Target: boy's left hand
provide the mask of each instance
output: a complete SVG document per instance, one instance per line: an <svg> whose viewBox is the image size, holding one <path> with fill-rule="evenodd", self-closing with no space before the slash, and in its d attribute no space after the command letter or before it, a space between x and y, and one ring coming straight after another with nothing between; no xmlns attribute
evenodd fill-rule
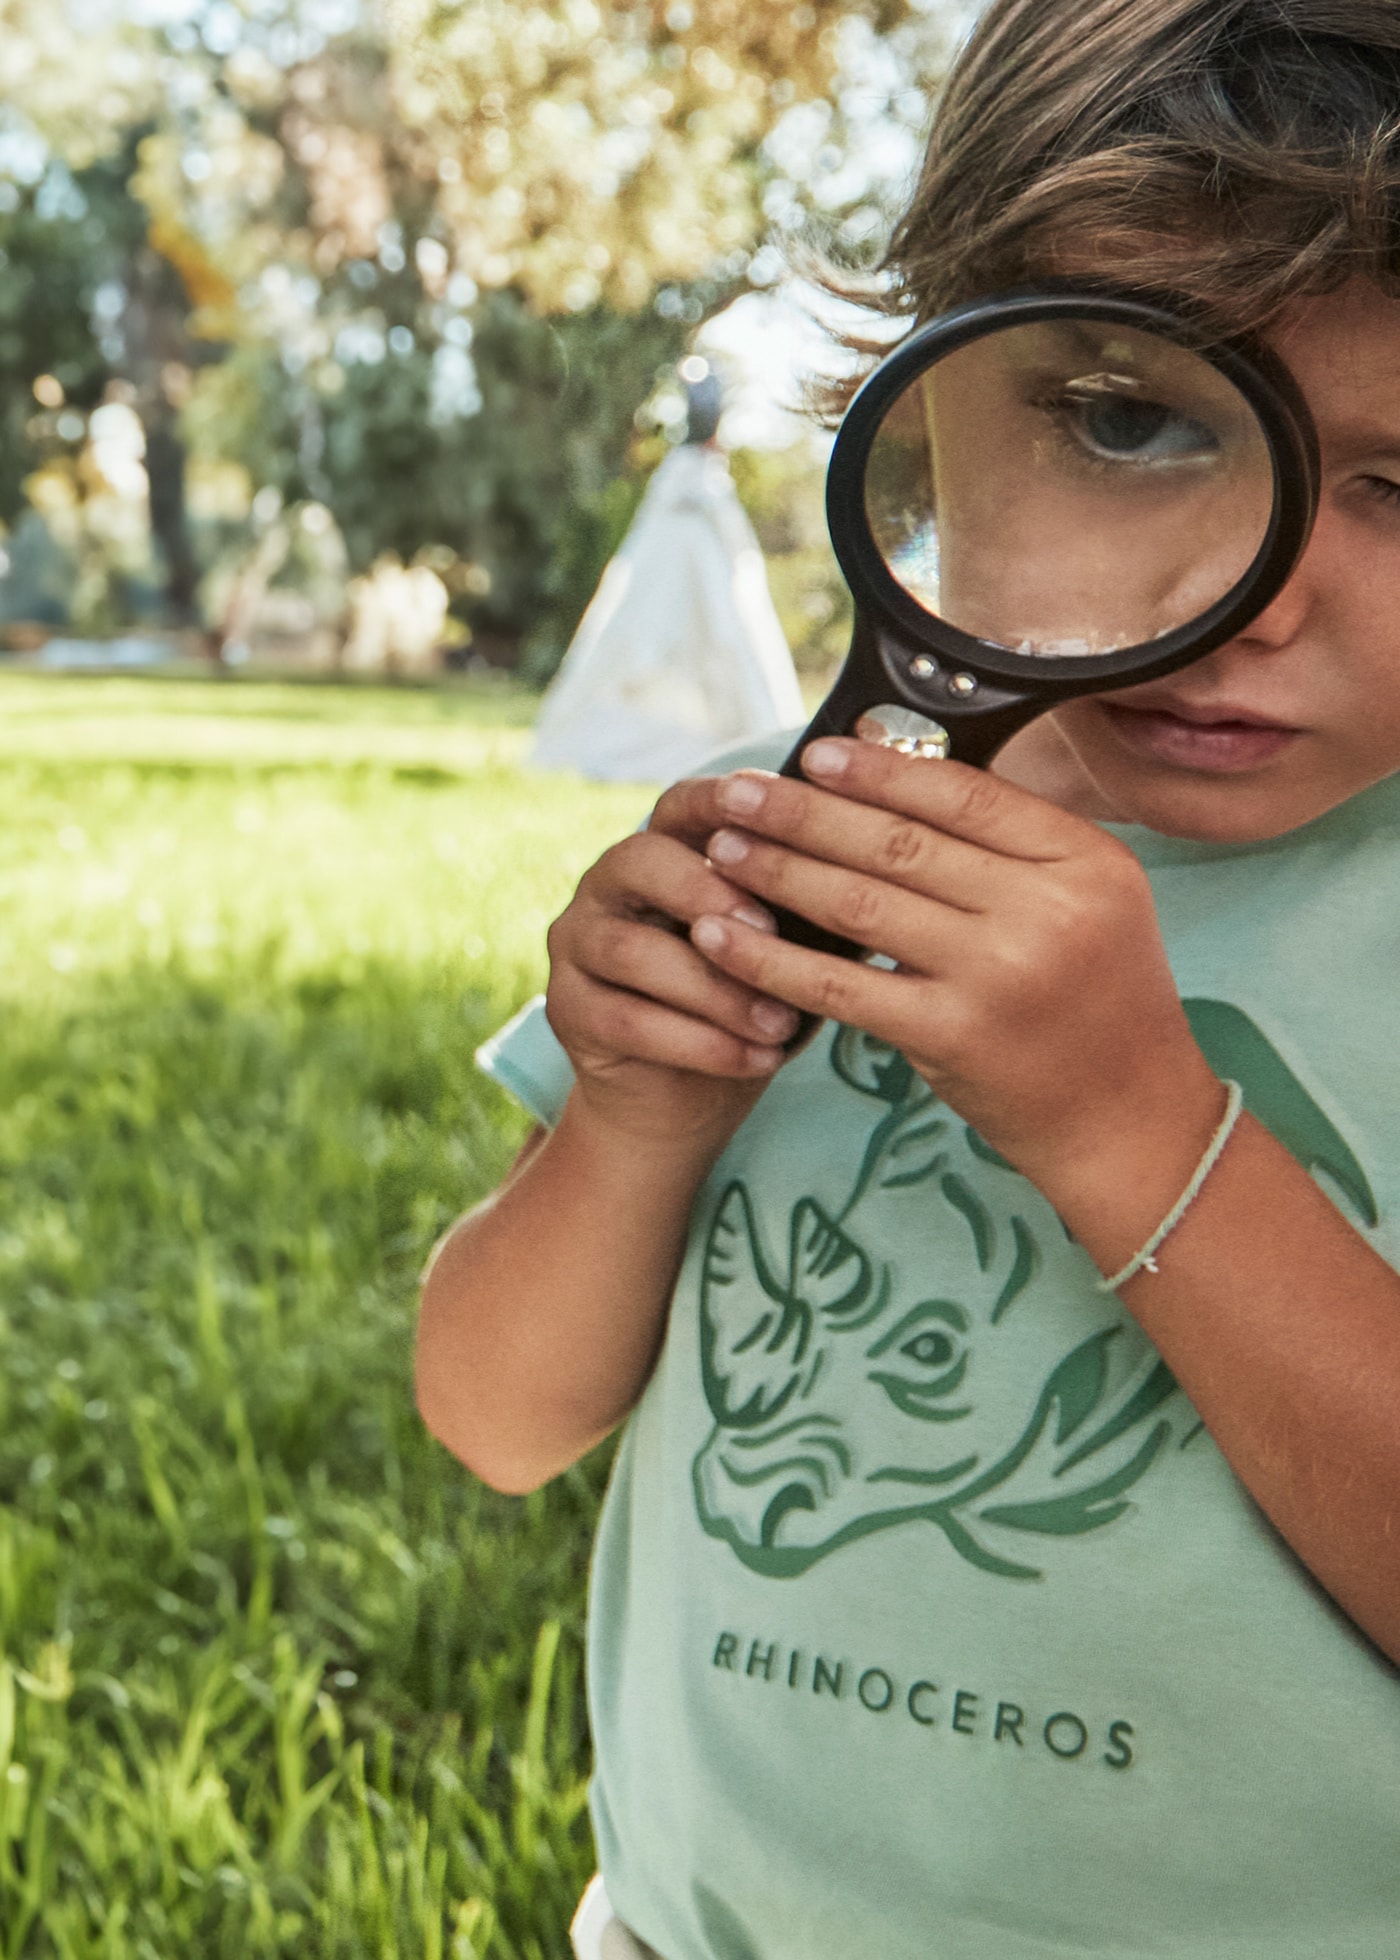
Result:
<svg viewBox="0 0 1400 1960"><path fill-rule="evenodd" d="M1087 1194L1083 1182L1144 1172L1150 1184L1191 1162L1219 1117L1220 1087L1191 1035L1160 937L1149 880L1131 851L1098 827L988 773L952 761L932 763L854 740L825 740L805 751L806 783L741 771L720 787L719 801L732 823L710 841L709 855L728 880L898 962L897 972L810 950L716 917L696 921L691 937L711 961L731 976L805 1011L857 1026L900 1050L936 1092L1054 1202Z"/></svg>

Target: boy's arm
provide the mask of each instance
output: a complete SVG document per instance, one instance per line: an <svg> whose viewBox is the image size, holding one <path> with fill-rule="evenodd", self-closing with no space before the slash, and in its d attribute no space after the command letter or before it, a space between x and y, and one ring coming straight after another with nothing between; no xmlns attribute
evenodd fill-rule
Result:
<svg viewBox="0 0 1400 1960"><path fill-rule="evenodd" d="M1270 1132L1246 1115L1183 1221L1158 1252L1159 1273L1139 1273L1120 1294L1165 1359L1239 1478L1312 1574L1393 1661L1400 1661L1400 1280ZM1105 1272L1130 1256L1147 1234L1120 1168L1085 1167L1058 1200L1067 1223Z"/></svg>
<svg viewBox="0 0 1400 1960"><path fill-rule="evenodd" d="M550 935L549 1020L574 1065L576 1083L554 1132L532 1139L503 1187L446 1235L425 1279L417 1352L418 1406L432 1431L483 1479L510 1492L532 1489L574 1461L610 1431L636 1401L653 1364L694 1198L706 1173L783 1058L781 1046L798 1024L793 1011L718 973L691 946L682 928L707 912L739 917L760 933L773 930L770 916L708 864L697 847L719 819L714 778L681 783L660 800L648 830L618 844L589 872Z"/></svg>
<svg viewBox="0 0 1400 1960"><path fill-rule="evenodd" d="M710 841L712 859L756 895L893 956L896 971L843 961L745 931L742 920L698 920L692 935L721 970L802 1009L862 1027L901 1050L938 1093L1043 1192L1104 1274L1121 1269L1183 1193L1223 1113L1224 1091L1192 1037L1157 930L1150 885L1137 861L1111 836L1007 783L952 763L912 762L857 742L821 743L806 758L812 784L737 776L721 793L728 830ZM1127 1281L1120 1295L1156 1345L1244 1485L1321 1584L1393 1660L1400 1651L1400 1280L1269 1132L1245 1117L1150 1272Z"/></svg>
<svg viewBox="0 0 1400 1960"><path fill-rule="evenodd" d="M597 1120L575 1091L553 1132L537 1132L501 1188L453 1228L437 1250L424 1284L417 1352L418 1405L431 1430L475 1472L500 1490L526 1492L561 1471L609 1433L633 1405L651 1370L683 1245L690 1206L708 1163L693 1150L663 1151L650 1141L637 1143Z"/></svg>

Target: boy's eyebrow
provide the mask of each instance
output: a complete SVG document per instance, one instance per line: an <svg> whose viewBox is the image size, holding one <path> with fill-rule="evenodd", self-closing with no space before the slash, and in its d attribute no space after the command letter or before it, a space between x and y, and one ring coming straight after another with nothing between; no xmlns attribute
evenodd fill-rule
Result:
<svg viewBox="0 0 1400 1960"><path fill-rule="evenodd" d="M1351 422L1344 420L1329 421L1322 432L1325 446L1349 457L1364 456L1369 459L1386 460L1400 470L1400 411L1394 420L1386 425L1358 420Z"/></svg>
<svg viewBox="0 0 1400 1960"><path fill-rule="evenodd" d="M1383 376L1369 370L1344 376L1327 373L1319 390L1305 389L1317 420L1319 433L1326 448L1400 458L1400 393L1392 370Z"/></svg>

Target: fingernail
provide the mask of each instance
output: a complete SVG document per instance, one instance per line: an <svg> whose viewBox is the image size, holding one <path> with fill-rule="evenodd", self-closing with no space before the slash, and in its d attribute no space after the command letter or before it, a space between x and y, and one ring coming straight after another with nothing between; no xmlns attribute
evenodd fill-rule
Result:
<svg viewBox="0 0 1400 1960"><path fill-rule="evenodd" d="M746 1051L748 1061L755 1071L766 1074L775 1072L783 1060L782 1052L776 1049L747 1046Z"/></svg>
<svg viewBox="0 0 1400 1960"><path fill-rule="evenodd" d="M726 780L721 784L718 794L718 800L724 809L738 815L751 815L760 808L765 800L766 791L764 786L748 777L736 776Z"/></svg>
<svg viewBox="0 0 1400 1960"><path fill-rule="evenodd" d="M792 1010L778 1003L764 1001L756 1003L751 1010L751 1020L762 1032L775 1040L782 1040L792 1033L796 1024L796 1016Z"/></svg>
<svg viewBox="0 0 1400 1960"><path fill-rule="evenodd" d="M749 847L746 841L736 833L728 830L719 830L709 841L708 854L712 861L724 864L734 864L740 862L748 855Z"/></svg>
<svg viewBox="0 0 1400 1960"><path fill-rule="evenodd" d="M732 909L730 916L755 929L770 934L776 932L776 920L771 914L757 906L745 904Z"/></svg>
<svg viewBox="0 0 1400 1960"><path fill-rule="evenodd" d="M719 952L727 944L729 936L723 923L715 918L707 916L696 920L691 929L691 939L703 952Z"/></svg>
<svg viewBox="0 0 1400 1960"><path fill-rule="evenodd" d="M844 772L848 766L849 755L845 746L834 741L820 740L807 747L802 756L803 765L809 773L817 775L835 776Z"/></svg>

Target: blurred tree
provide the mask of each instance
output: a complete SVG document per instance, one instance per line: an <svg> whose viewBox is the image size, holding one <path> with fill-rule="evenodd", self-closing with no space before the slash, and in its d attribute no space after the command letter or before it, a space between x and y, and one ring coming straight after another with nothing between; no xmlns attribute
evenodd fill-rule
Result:
<svg viewBox="0 0 1400 1960"><path fill-rule="evenodd" d="M703 8L548 0L534 5L396 0L388 13L347 17L327 46L296 39L285 17L245 15L202 86L186 79L183 118L144 141L137 184L161 249L218 293L196 316L196 330L261 354L206 371L195 390L203 435L290 501L315 497L332 510L355 567L434 546L460 610L484 636L533 637L532 665L545 672L558 656L640 487L615 488L643 466L634 413L704 316L777 267L761 245L772 227L793 231L817 205L858 244L878 166L853 162L848 126L921 121L925 105L910 76L936 37L931 14L906 0L853 0L821 11L771 0L712 0Z"/></svg>
<svg viewBox="0 0 1400 1960"><path fill-rule="evenodd" d="M185 451L178 424L192 361L202 357L187 336L190 301L175 269L148 241L148 214L131 189L140 127L159 112L162 76L155 37L116 16L82 18L83 60L74 60L74 23L62 8L32 0L3 0L0 10L0 255L0 415L7 439L0 463L0 519L12 523L24 504L22 485L34 470L68 465L73 494L80 501L93 478L78 467L91 411L112 395L134 409L144 431L151 532L164 559L166 611L178 623L194 622L198 576L185 509Z"/></svg>
<svg viewBox="0 0 1400 1960"><path fill-rule="evenodd" d="M57 0L0 0L0 139L5 159L0 178L37 181L50 149L72 167L83 168L121 147L126 133L154 113L161 91L153 36L119 9L86 7L76 13Z"/></svg>
<svg viewBox="0 0 1400 1960"><path fill-rule="evenodd" d="M24 485L37 469L66 474L77 502L94 486L80 466L92 411L113 396L132 405L144 429L151 530L163 554L168 612L181 624L194 620L197 577L184 508L184 449L177 421L191 354L185 329L188 301L171 267L147 246L147 214L128 188L133 151L128 147L75 170L50 152L29 184L0 180L0 519L12 526L28 502Z"/></svg>
<svg viewBox="0 0 1400 1960"><path fill-rule="evenodd" d="M390 0L396 29L392 83L416 167L439 178L437 205L454 239L460 265L484 287L515 283L538 310L578 312L604 301L625 313L647 304L661 283L743 273L786 186L764 204L778 177L763 141L795 104L828 103L843 78L843 52L862 23L887 34L910 18L909 0L850 0L820 9L782 0L573 0L475 0L470 6L434 0Z"/></svg>
<svg viewBox="0 0 1400 1960"><path fill-rule="evenodd" d="M23 479L53 453L73 448L86 427L80 416L101 400L111 367L101 348L94 298L105 282L119 274L128 251L145 237L144 213L126 193L120 162L102 162L76 175L46 160L33 185L0 182L0 475L0 519L12 524L24 506ZM47 402L35 398L34 383L45 374L55 383L40 389ZM70 416L61 435L58 424L65 409Z"/></svg>
<svg viewBox="0 0 1400 1960"><path fill-rule="evenodd" d="M245 512L205 521L204 550L269 561L261 540L286 504L324 504L343 537L351 570L427 553L482 638L532 639L541 671L556 659L655 457L635 413L702 318L779 268L766 236L795 232L817 208L852 251L869 236L891 129L917 127L924 103L911 78L937 40L938 0L848 0L821 9L775 0L540 0L443 5L426 0L199 0L159 30L111 29L98 62L63 60L63 1L0 0L0 19L16 36L0 53L0 194L9 174L5 142L39 139L90 205L70 251L64 357L89 398L124 387L144 424L153 529L163 545L173 612L192 607L197 573L185 509L184 446L242 472ZM37 278L66 251L33 185L18 190ZM11 367L0 370L12 424L36 348L27 326ZM98 220L84 173L106 171L113 201Z"/></svg>
<svg viewBox="0 0 1400 1960"><path fill-rule="evenodd" d="M825 464L813 443L800 441L785 449L735 451L730 462L736 485L763 548L774 602L800 675L817 686L830 682L849 645L852 611L850 597L830 549L825 522Z"/></svg>

